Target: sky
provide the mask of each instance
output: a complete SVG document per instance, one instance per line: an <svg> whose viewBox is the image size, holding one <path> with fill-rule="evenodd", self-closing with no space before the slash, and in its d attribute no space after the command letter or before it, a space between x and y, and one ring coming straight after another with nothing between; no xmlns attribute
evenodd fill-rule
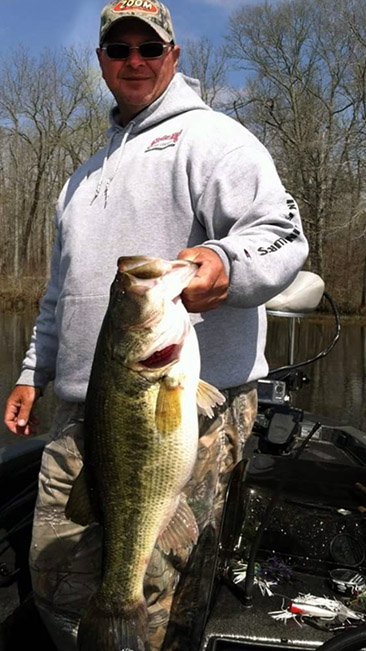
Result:
<svg viewBox="0 0 366 651"><path fill-rule="evenodd" d="M31 54L36 55L46 47L56 48L73 45L97 45L100 11L107 2L102 0L0 0L0 54L2 55L21 43ZM178 43L188 38L193 39L204 37L217 44L222 43L229 17L236 8L243 4L244 0L167 0L172 16Z"/></svg>

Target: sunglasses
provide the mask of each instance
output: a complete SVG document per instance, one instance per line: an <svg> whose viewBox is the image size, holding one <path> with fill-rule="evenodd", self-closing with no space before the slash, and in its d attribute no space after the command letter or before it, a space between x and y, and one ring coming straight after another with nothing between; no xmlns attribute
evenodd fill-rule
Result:
<svg viewBox="0 0 366 651"><path fill-rule="evenodd" d="M109 59L116 60L126 60L130 55L132 50L137 50L142 59L158 59L162 57L166 49L173 47L173 43L166 44L159 42L152 42L144 42L138 46L131 46L125 43L111 43L106 45L101 48L106 54Z"/></svg>

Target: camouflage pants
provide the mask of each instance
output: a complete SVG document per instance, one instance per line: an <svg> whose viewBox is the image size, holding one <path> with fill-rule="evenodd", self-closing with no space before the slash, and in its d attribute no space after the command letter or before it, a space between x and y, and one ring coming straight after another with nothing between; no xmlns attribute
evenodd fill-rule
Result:
<svg viewBox="0 0 366 651"><path fill-rule="evenodd" d="M201 418L198 455L193 475L185 489L189 503L197 519L200 535L197 545L188 557L172 558L165 555L156 546L147 571L145 582L145 594L148 606L151 651L197 651L200 643L211 582L225 492L231 470L242 457L244 445L250 434L257 409L257 397L255 385L249 384L223 391L227 400L214 419ZM59 651L75 651L78 624L81 610L95 591L101 576L101 532L99 524L83 527L66 519L64 512L71 486L82 465L83 445L83 405L62 402L59 407L54 423L51 441L45 446L39 477L39 487L34 519L30 559L33 588L38 609Z"/></svg>

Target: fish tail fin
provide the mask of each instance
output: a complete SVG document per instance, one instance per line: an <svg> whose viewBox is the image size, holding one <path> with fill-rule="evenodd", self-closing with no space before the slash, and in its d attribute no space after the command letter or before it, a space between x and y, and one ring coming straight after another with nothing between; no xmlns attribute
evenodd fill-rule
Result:
<svg viewBox="0 0 366 651"><path fill-rule="evenodd" d="M78 632L77 642L79 651L118 651L125 649L131 651L150 651L150 646L147 639L148 633L147 627L148 623L147 607L145 602L139 604L132 610L127 613L120 614L117 612L106 612L99 607L96 599L92 599L86 611L81 619Z"/></svg>

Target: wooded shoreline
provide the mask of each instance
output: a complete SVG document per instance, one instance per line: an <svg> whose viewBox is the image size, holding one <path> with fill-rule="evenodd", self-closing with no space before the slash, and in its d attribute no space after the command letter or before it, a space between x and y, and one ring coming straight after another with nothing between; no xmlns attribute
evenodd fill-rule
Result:
<svg viewBox="0 0 366 651"><path fill-rule="evenodd" d="M36 313L38 309L40 301L46 288L47 280L43 278L34 276L26 276L16 279L12 277L0 276L0 311L13 313L32 312ZM339 310L340 316L345 323L351 324L353 322L361 326L366 325L366 313L346 313ZM334 316L326 311L318 309L317 313L309 317L314 320L328 318L334 319Z"/></svg>
<svg viewBox="0 0 366 651"><path fill-rule="evenodd" d="M7 312L19 312L32 310L37 310L39 305L40 300L45 290L47 281L44 278L32 276L25 276L17 278L6 276L0 276L0 310Z"/></svg>

